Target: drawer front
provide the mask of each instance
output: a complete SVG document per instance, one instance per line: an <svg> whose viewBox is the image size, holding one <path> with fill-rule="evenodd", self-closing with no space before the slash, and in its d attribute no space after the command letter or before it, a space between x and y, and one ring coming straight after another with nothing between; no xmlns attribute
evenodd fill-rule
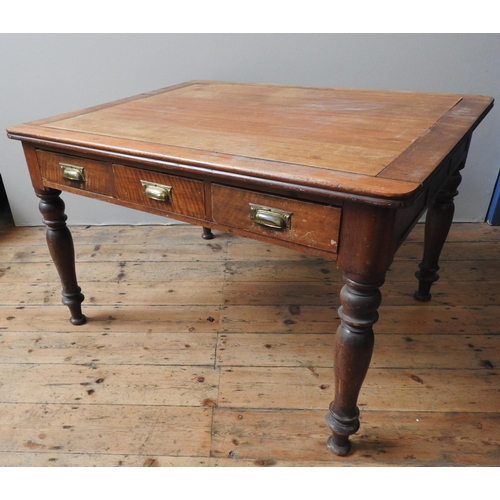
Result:
<svg viewBox="0 0 500 500"><path fill-rule="evenodd" d="M113 181L111 168L109 164L102 162L38 150L36 152L40 170L43 179L62 186L66 186L91 192L113 196Z"/></svg>
<svg viewBox="0 0 500 500"><path fill-rule="evenodd" d="M262 194L240 189L214 185L212 191L212 208L214 221L221 224L292 243L336 253L338 240L341 212L340 208L322 205L274 196Z"/></svg>
<svg viewBox="0 0 500 500"><path fill-rule="evenodd" d="M201 219L205 219L205 207L204 186L203 182L176 176L172 176L155 172L127 167L119 165L113 165L117 198L146 207L150 207L163 212L184 215Z"/></svg>

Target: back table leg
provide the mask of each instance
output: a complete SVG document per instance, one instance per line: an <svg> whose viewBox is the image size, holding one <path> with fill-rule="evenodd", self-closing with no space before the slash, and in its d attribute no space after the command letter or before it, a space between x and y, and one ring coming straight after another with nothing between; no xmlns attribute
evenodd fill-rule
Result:
<svg viewBox="0 0 500 500"><path fill-rule="evenodd" d="M433 283L439 279L438 271L440 268L438 264L440 255L450 229L452 223L454 212L454 198L458 193L457 189L461 181L460 169L465 165L462 165L446 183L427 212L425 225L424 248L424 252L422 261L419 265L419 270L415 274L419 281L419 286L414 295L415 299L424 302L431 300L430 290Z"/></svg>
<svg viewBox="0 0 500 500"><path fill-rule="evenodd" d="M86 323L86 317L82 313L81 304L85 298L80 289L77 283L75 267L75 256L73 242L71 234L66 224L67 217L64 213L65 206L63 201L59 196L61 191L47 188L43 191L37 191L37 195L40 199L39 208L43 217L43 221L47 228L46 234L47 242L50 253L59 275L62 286L63 303L70 309L71 315L70 322L75 325L81 325Z"/></svg>

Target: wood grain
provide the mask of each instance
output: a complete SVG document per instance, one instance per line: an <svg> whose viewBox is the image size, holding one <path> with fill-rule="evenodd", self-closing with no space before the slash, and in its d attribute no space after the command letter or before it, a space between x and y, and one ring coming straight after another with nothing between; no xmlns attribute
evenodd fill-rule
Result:
<svg viewBox="0 0 500 500"><path fill-rule="evenodd" d="M357 91L325 89L309 89L259 85L244 86L217 82L200 82L183 88L151 96L51 123L50 127L66 130L95 133L197 150L215 151L229 155L273 160L347 171L352 173L375 174L421 135L438 119L457 103L459 96ZM138 116L134 124L124 123L121 118L128 115ZM361 141L353 137L361 130L369 131ZM104 128L103 124L109 122L115 125ZM388 146L380 147L381 142Z"/></svg>
<svg viewBox="0 0 500 500"><path fill-rule="evenodd" d="M104 153L109 160L140 157L160 172L163 167L155 161L172 162L182 171L228 174L264 179L358 195L400 200L417 193L435 167L450 155L469 129L473 130L494 104L492 98L480 96L327 88L315 88L218 82L190 82L177 86L65 115L8 128L11 137L46 146L55 141L71 148Z"/></svg>
<svg viewBox="0 0 500 500"><path fill-rule="evenodd" d="M360 398L362 429L352 437L353 453L344 459L331 454L324 445L329 430L324 417L333 392L333 351L341 280L334 263L275 246L216 232L215 240L203 241L199 228L185 225L136 227L72 227L78 253L77 264L86 300L83 305L90 322L77 328L69 324L66 309L60 303L58 278L51 265L42 228L16 228L3 222L0 233L0 466L256 467L395 466L495 466L500 463L499 404L498 384L500 357L498 278L500 230L485 224L454 224L443 254L441 279L436 283L432 301L424 304L413 301L414 271L420 256L422 227L418 224L402 247L384 285L373 358Z"/></svg>
<svg viewBox="0 0 500 500"><path fill-rule="evenodd" d="M0 308L2 348L27 350L4 359L0 397L8 404L144 407L206 408L212 420L219 409L304 411L325 409L333 396L326 423L332 431L327 447L341 457L351 452L348 436L359 431L357 398L372 356L375 322L378 336L388 336L360 394L359 406L376 412L494 413L500 404L495 386L498 358L490 341L497 333L499 306L496 301L480 301L481 294L490 293L500 261L491 250L479 259L469 252L485 249L479 245L440 263L440 274L451 276L438 301L417 306L401 285L414 288L414 253L392 257L427 207L428 215L424 256L419 266L417 300L429 301L431 284L438 279L438 257L452 221L454 201L473 131L494 105L492 97L205 82L192 82L77 112L8 129L9 137L22 141L47 233L47 242L62 285L63 303L68 306L78 333L60 321L60 307L54 302L55 270L36 248L11 245L1 257L0 278L6 289ZM220 255L196 262L179 256L186 244L176 252L144 253L131 233L128 240L104 239L88 246L78 262L78 280L85 285L87 319L80 308L84 298L75 274L73 245L59 189L204 226L204 231L222 230L320 257L301 259L270 251L270 257L244 259L226 238L205 249ZM248 220L249 202L293 211L287 231L269 234ZM92 179L82 184L59 179L59 160L70 156L85 158L85 168ZM158 186L146 197L141 185L147 180L173 192L166 202L156 200ZM436 352L454 356L465 365L452 367L429 351L430 336L436 335ZM451 302L445 292L450 286L467 294L469 286L477 300ZM269 355L276 343L269 335L293 339L275 358ZM336 339L333 366L324 356L330 338ZM266 207L259 221L284 226ZM381 308L380 287L386 282L395 284ZM425 364L412 360L414 346L430 358ZM149 289L142 299L127 301L127 284L135 295ZM108 355L122 346L121 335L129 339L122 356ZM118 299L102 291L108 282L114 284ZM120 251L107 251L99 258L102 245L116 244ZM261 334L268 356L253 346ZM315 341L307 356L300 356L301 345ZM461 344L449 349L449 337L459 336ZM191 350L192 337L200 335L200 348ZM322 259L336 260L344 285L337 301L341 280L334 263ZM281 283L286 284L286 295L275 301ZM195 456L206 456L206 447L191 449ZM150 347L166 355L148 357ZM144 248L151 234L139 233ZM44 349L53 349L50 355L37 358ZM97 342L98 334L115 342ZM135 352L129 340L138 336ZM188 291L203 283L195 294ZM85 333L94 341L85 344ZM134 259L134 251L146 258Z"/></svg>
<svg viewBox="0 0 500 500"><path fill-rule="evenodd" d="M355 442L356 450L349 465L354 466L444 466L495 466L500 459L500 443L497 428L498 414L484 413L398 412L373 412L365 411L362 423L364 429ZM325 448L322 438L324 426L324 412L311 410L273 411L217 408L214 415L212 455L221 460L215 463L226 466L237 466L241 464L255 466L286 466L301 464L305 466L347 466L345 459L333 456ZM299 437L293 431L304 420L310 423ZM399 446L402 440L406 446Z"/></svg>

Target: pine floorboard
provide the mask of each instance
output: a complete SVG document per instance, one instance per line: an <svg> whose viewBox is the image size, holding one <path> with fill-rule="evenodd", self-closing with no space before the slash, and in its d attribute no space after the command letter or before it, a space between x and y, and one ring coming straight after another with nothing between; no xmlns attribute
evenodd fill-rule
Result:
<svg viewBox="0 0 500 500"><path fill-rule="evenodd" d="M43 227L16 227L5 213L0 223L0 467L150 467L329 467L500 466L500 228L480 223L454 224L442 255L440 279L434 286L432 302L420 303L411 298L416 285L414 275L422 250L423 226L418 224L398 252L382 289L383 298L372 363L360 395L361 429L352 437L353 451L347 458L329 454L325 444L329 430L324 418L333 394L333 344L338 320L338 294L343 283L334 263L282 248L218 232L212 241L202 240L200 228L187 225L161 226L73 226L79 281L85 295L86 326L71 326L67 309L60 302L60 283L47 251Z"/></svg>

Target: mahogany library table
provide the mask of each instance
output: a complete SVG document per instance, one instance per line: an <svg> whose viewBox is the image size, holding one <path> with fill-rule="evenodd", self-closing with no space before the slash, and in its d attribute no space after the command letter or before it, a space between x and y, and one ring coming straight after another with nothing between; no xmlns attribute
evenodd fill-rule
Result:
<svg viewBox="0 0 500 500"><path fill-rule="evenodd" d="M379 290L396 251L422 214L427 210L423 259L416 274L419 284L415 299L429 301L431 284L438 279L438 259L452 221L454 204L472 133L493 106L493 99L485 96L304 87L200 81L194 81L114 102L9 128L7 136L21 141L47 232L48 246L62 282L63 303L69 307L73 325L86 323L81 307L84 297L77 283L73 243L60 194L66 191L202 226L204 238L212 237L211 229L226 231L336 261L345 283L340 294L340 325L336 334L334 360L335 393L326 418L332 433L326 445L337 455L348 455L351 445L348 437L359 429L358 395L370 362L374 341L373 325L377 321L381 295Z"/></svg>

